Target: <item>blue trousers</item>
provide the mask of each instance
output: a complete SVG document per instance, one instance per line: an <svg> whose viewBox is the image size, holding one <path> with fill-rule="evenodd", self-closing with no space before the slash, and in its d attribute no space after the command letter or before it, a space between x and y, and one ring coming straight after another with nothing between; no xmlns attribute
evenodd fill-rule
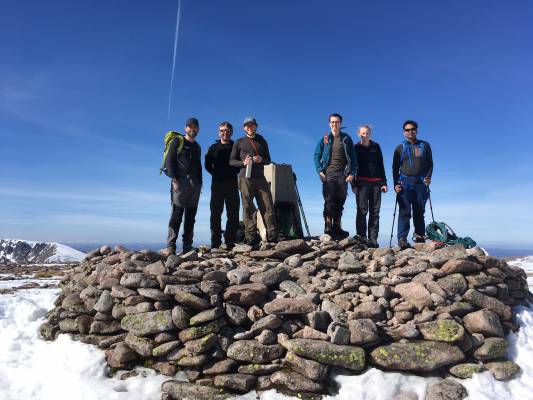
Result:
<svg viewBox="0 0 533 400"><path fill-rule="evenodd" d="M425 235L425 222L424 218L425 210L425 206L428 199L428 192L427 187L422 181L413 181L408 179L402 182L402 191L397 195L398 200L399 210L398 225L397 238L407 237L409 235L411 211L413 215L413 222L416 234L421 236Z"/></svg>

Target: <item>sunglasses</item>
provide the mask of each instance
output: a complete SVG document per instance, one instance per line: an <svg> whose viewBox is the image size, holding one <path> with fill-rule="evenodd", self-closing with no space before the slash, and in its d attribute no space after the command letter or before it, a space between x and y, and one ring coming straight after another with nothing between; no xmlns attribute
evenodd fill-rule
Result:
<svg viewBox="0 0 533 400"><path fill-rule="evenodd" d="M232 131L229 129L220 129L219 132L222 133L228 133Z"/></svg>
<svg viewBox="0 0 533 400"><path fill-rule="evenodd" d="M413 132L417 131L417 128L411 128L407 129L404 129L405 132Z"/></svg>

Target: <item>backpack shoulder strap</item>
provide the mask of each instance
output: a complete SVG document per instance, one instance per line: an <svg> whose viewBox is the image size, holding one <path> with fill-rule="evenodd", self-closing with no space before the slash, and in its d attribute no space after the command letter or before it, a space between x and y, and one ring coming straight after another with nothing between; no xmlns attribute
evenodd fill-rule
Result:
<svg viewBox="0 0 533 400"><path fill-rule="evenodd" d="M406 143L406 141L402 142L402 150L400 160L400 166L402 165L406 155L407 155L409 151L409 147Z"/></svg>

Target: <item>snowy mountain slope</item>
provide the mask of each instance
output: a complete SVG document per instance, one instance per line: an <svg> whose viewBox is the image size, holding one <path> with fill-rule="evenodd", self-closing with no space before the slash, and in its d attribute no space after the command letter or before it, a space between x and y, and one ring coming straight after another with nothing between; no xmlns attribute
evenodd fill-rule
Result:
<svg viewBox="0 0 533 400"><path fill-rule="evenodd" d="M84 258L85 253L59 243L53 243L37 242L14 239L0 239L0 264L42 264L55 263L78 262Z"/></svg>

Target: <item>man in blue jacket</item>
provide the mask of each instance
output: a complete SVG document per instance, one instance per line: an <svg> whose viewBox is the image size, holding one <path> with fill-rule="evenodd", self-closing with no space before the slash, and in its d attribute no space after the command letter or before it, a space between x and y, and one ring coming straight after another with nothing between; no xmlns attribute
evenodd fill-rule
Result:
<svg viewBox="0 0 533 400"><path fill-rule="evenodd" d="M319 142L316 147L314 154L314 160L315 168L323 184L324 208L323 212L325 225L324 233L330 234L333 238L337 240L345 238L350 234L346 231L342 230L341 220L345 201L347 194L347 184L352 182L357 172L357 162L353 142L349 135L341 131L342 115L334 113L329 116L330 133L325 135Z"/></svg>
<svg viewBox="0 0 533 400"><path fill-rule="evenodd" d="M396 147L393 157L393 165L394 189L397 194L397 199L399 207L398 226L397 236L399 248L404 249L410 247L407 237L410 229L411 210L412 210L414 229L413 240L420 243L425 241L425 222L424 218L426 201L429 197L429 187L433 171L433 163L432 152L429 142L417 139L418 127L417 122L410 120L403 123L404 142Z"/></svg>

